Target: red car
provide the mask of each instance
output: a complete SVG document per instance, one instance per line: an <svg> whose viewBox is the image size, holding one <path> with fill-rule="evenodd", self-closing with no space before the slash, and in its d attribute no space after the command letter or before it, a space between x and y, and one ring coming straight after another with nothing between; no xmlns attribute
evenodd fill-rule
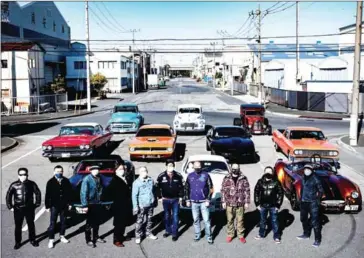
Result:
<svg viewBox="0 0 364 258"><path fill-rule="evenodd" d="M62 158L87 157L93 156L97 156L98 152L104 147L108 146L112 137L112 133L108 131L104 131L101 125L97 123L74 123L70 124L67 124L61 127L59 135L49 140L45 141L42 145L43 157L48 157L51 162L57 159Z"/></svg>
<svg viewBox="0 0 364 258"><path fill-rule="evenodd" d="M299 202L301 194L301 182L304 175L303 167L308 164L314 167L314 172L318 177L322 184L324 190L324 194L321 201L321 207L323 211L332 212L359 212L362 208L362 196L359 186L347 178L341 175L338 171L339 166L338 162L334 160L326 162L327 158L326 157L324 162L319 155L313 155L315 156L304 160L294 161L283 161L282 159L278 159L275 165L274 171L284 190L285 194L290 201L293 210L299 210Z"/></svg>

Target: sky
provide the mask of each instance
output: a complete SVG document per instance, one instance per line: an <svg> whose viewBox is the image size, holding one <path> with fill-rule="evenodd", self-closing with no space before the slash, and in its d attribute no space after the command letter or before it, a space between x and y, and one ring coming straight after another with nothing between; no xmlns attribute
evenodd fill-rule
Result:
<svg viewBox="0 0 364 258"><path fill-rule="evenodd" d="M266 10L278 2L138 2L89 2L90 34L90 39L131 39L133 34L124 32L131 29L141 29L135 35L135 39L172 38L205 38L222 37L216 32L220 30L227 31L230 35L234 35L247 19L250 11L257 9L259 3L261 10ZM340 27L355 23L356 7L356 2L349 2L299 2L299 34L304 35L338 33ZM288 35L296 35L296 7L292 7L277 13L268 14L262 21L262 28L261 33L262 37L268 37ZM57 6L70 26L72 39L85 39L85 2L55 2ZM161 46L154 43L144 44L138 43L137 47L141 49L150 47L157 48L195 48L202 49L208 46L210 42L194 42L198 43L206 43L206 46L176 46L168 45L164 42L160 42ZM323 43L338 43L338 37L300 38L301 43L315 43L318 39ZM124 42L117 45L108 43L103 45L99 42L92 44L91 48L108 48L117 47L121 49L127 49L130 42ZM252 37L256 35L256 29L248 24L239 32L244 32L238 37ZM295 38L288 39L270 39L277 43L295 43ZM287 3L280 8L284 1L271 8L280 10L290 6L295 2ZM263 41L268 43L269 39ZM225 44L230 43L225 40ZM240 44L245 43L240 40Z"/></svg>

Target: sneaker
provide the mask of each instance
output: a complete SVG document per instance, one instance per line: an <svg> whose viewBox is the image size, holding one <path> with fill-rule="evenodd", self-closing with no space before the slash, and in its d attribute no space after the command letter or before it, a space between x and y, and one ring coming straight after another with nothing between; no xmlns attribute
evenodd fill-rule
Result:
<svg viewBox="0 0 364 258"><path fill-rule="evenodd" d="M315 247L319 247L321 243L320 241L315 240L315 241L312 246Z"/></svg>
<svg viewBox="0 0 364 258"><path fill-rule="evenodd" d="M164 233L163 236L163 238L166 238L170 236L170 234L168 233Z"/></svg>
<svg viewBox="0 0 364 258"><path fill-rule="evenodd" d="M173 240L174 242L178 240L178 236L173 236L172 238L172 242Z"/></svg>
<svg viewBox="0 0 364 258"><path fill-rule="evenodd" d="M246 239L243 237L242 237L239 239L241 243L245 244L246 243Z"/></svg>
<svg viewBox="0 0 364 258"><path fill-rule="evenodd" d="M214 242L212 238L213 237L209 237L207 240L210 245L212 245Z"/></svg>
<svg viewBox="0 0 364 258"><path fill-rule="evenodd" d="M62 243L69 243L70 241L69 240L64 237L66 236L60 236L60 239Z"/></svg>
<svg viewBox="0 0 364 258"><path fill-rule="evenodd" d="M274 240L276 244L280 244L281 242L279 238L275 238Z"/></svg>
<svg viewBox="0 0 364 258"><path fill-rule="evenodd" d="M226 242L229 243L231 242L233 238L228 236L226 239Z"/></svg>
<svg viewBox="0 0 364 258"><path fill-rule="evenodd" d="M136 244L140 244L141 243L141 239L140 238L136 238L135 242Z"/></svg>
<svg viewBox="0 0 364 258"><path fill-rule="evenodd" d="M106 240L99 238L96 240L96 242L101 243L106 243Z"/></svg>
<svg viewBox="0 0 364 258"><path fill-rule="evenodd" d="M256 240L260 240L264 238L263 237L259 235L258 235L254 237Z"/></svg>
<svg viewBox="0 0 364 258"><path fill-rule="evenodd" d="M303 234L302 235L295 237L299 240L308 240L309 238L309 237Z"/></svg>
<svg viewBox="0 0 364 258"><path fill-rule="evenodd" d="M49 240L48 247L49 249L54 248L54 240Z"/></svg>
<svg viewBox="0 0 364 258"><path fill-rule="evenodd" d="M18 250L21 246L21 244L20 243L16 243L14 247L15 250Z"/></svg>
<svg viewBox="0 0 364 258"><path fill-rule="evenodd" d="M96 246L92 241L88 241L87 244L90 248L91 247L95 248Z"/></svg>
<svg viewBox="0 0 364 258"><path fill-rule="evenodd" d="M194 241L197 242L200 240L200 236L195 236Z"/></svg>
<svg viewBox="0 0 364 258"><path fill-rule="evenodd" d="M157 240L158 238L158 237L152 234L148 235L148 238L152 240Z"/></svg>

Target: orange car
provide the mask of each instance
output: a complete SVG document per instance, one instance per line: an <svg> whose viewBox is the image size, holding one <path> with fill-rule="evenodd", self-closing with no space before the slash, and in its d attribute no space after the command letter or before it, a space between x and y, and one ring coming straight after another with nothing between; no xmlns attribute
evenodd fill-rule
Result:
<svg viewBox="0 0 364 258"><path fill-rule="evenodd" d="M141 127L136 134L135 138L129 143L129 148L130 160L134 160L142 158L153 159L159 159L174 158L177 138L176 134L171 126L164 124L152 124L150 125L145 125Z"/></svg>
<svg viewBox="0 0 364 258"><path fill-rule="evenodd" d="M272 140L273 140L276 151L280 151L286 155L287 155L288 159L297 158L306 158L310 157L315 154L319 154L323 159L328 158L338 160L339 158L339 151L333 144L329 143L327 139L324 135L321 129L313 127L288 127L285 129L278 129L273 132Z"/></svg>

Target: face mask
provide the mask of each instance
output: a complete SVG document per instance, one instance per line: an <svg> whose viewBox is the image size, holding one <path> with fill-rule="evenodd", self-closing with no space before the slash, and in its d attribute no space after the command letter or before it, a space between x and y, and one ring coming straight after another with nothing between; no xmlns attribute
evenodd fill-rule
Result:
<svg viewBox="0 0 364 258"><path fill-rule="evenodd" d="M273 179L273 175L272 174L268 174L268 172L265 176L265 178L268 182L269 181Z"/></svg>
<svg viewBox="0 0 364 258"><path fill-rule="evenodd" d="M196 173L201 173L201 168L196 168L194 169Z"/></svg>
<svg viewBox="0 0 364 258"><path fill-rule="evenodd" d="M172 172L174 171L174 167L167 167L167 172L171 173Z"/></svg>
<svg viewBox="0 0 364 258"><path fill-rule="evenodd" d="M22 182L24 182L27 178L27 176L18 176L19 180Z"/></svg>
<svg viewBox="0 0 364 258"><path fill-rule="evenodd" d="M55 177L58 179L61 179L63 176L63 174L61 173L55 173Z"/></svg>
<svg viewBox="0 0 364 258"><path fill-rule="evenodd" d="M116 175L120 177L123 177L125 173L125 170L121 169L117 170L116 171Z"/></svg>
<svg viewBox="0 0 364 258"><path fill-rule="evenodd" d="M305 169L304 172L304 173L306 176L310 176L312 173L313 172L309 169Z"/></svg>
<svg viewBox="0 0 364 258"><path fill-rule="evenodd" d="M148 176L147 172L140 172L140 177L143 179L147 178L147 174Z"/></svg>
<svg viewBox="0 0 364 258"><path fill-rule="evenodd" d="M238 175L239 174L239 170L237 169L232 169L232 174L234 175Z"/></svg>
<svg viewBox="0 0 364 258"><path fill-rule="evenodd" d="M97 176L99 174L99 170L92 170L91 173L93 176Z"/></svg>

